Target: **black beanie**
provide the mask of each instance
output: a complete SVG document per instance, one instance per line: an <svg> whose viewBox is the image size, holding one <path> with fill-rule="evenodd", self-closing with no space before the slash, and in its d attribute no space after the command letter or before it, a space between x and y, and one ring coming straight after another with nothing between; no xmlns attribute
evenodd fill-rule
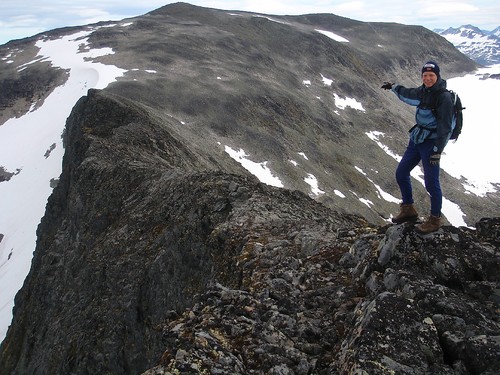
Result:
<svg viewBox="0 0 500 375"><path fill-rule="evenodd" d="M422 68L422 74L425 72L434 72L439 78L440 74L440 69L438 65L438 64L433 61L428 61L427 64L426 62Z"/></svg>

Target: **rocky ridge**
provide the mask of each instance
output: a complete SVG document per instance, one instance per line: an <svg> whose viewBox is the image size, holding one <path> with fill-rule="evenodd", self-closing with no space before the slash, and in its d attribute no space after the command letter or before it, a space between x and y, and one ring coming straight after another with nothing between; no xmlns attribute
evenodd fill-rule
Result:
<svg viewBox="0 0 500 375"><path fill-rule="evenodd" d="M410 225L376 228L364 227L333 233L308 227L306 233L292 231L280 236L264 236L259 231L249 238L238 257L238 273L242 274L241 286L237 288L217 284L197 298L197 303L178 317L174 312L162 326L166 350L159 365L143 374L148 375L184 373L235 374L496 374L500 369L500 337L498 277L500 219L484 220L478 223L476 233L470 229L447 227L432 235L418 236Z"/></svg>

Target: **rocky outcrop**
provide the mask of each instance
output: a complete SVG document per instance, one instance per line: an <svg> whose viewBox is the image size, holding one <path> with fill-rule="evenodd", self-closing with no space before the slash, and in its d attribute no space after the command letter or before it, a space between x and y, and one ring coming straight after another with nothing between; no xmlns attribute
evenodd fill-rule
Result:
<svg viewBox="0 0 500 375"><path fill-rule="evenodd" d="M16 69L8 64L2 64L2 70L0 73L0 126L10 118L19 117L25 114L29 111L39 107L54 88L64 83L67 77L66 71L59 69L54 69L49 63L45 62L20 69ZM27 56L34 48L25 48L29 51L19 53ZM0 48L0 55L3 55L4 48ZM34 58L37 53L33 53L30 57Z"/></svg>
<svg viewBox="0 0 500 375"><path fill-rule="evenodd" d="M498 233L500 218L480 221L477 231L461 228L446 227L434 234L423 236L416 234L412 226L401 225L388 228L360 228L333 233L313 227L272 236L258 231L247 241L238 257L237 270L242 276L241 287L218 284L198 297L196 304L179 316L171 312L162 327L166 349L159 365L143 374L148 375L181 373L244 374L493 374L500 372L499 267Z"/></svg>
<svg viewBox="0 0 500 375"><path fill-rule="evenodd" d="M7 181L11 180L10 179L14 174L15 173L11 173L6 170L5 169L4 167L0 166L0 182Z"/></svg>

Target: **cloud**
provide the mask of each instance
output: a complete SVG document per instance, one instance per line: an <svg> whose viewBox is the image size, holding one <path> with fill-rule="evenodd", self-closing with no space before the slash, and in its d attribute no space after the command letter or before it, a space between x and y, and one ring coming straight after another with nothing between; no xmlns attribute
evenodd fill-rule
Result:
<svg viewBox="0 0 500 375"><path fill-rule="evenodd" d="M361 1L351 1L353 2L348 2L342 3L338 5L334 5L332 9L334 13L341 15L345 13L355 12L359 12L365 10L366 10L365 3Z"/></svg>
<svg viewBox="0 0 500 375"><path fill-rule="evenodd" d="M450 17L450 15L463 15L473 13L479 10L476 6L466 3L455 2L445 1L439 2L428 2L423 6L418 8L418 16L423 17Z"/></svg>
<svg viewBox="0 0 500 375"><path fill-rule="evenodd" d="M2 25L9 26L16 26L20 28L25 27L29 27L37 24L39 21L38 17L34 15L30 14L25 14L27 15L21 15L12 17L8 22L2 23Z"/></svg>
<svg viewBox="0 0 500 375"><path fill-rule="evenodd" d="M186 0L191 4L210 8L247 11L272 15L294 15L314 13L331 13L344 17L367 22L395 22L411 25L421 25L430 29L437 28L456 27L469 23L487 30L491 30L499 25L500 15L500 8L497 4L498 0L482 0L478 1L460 0L416 0L409 2L398 0L380 0L376 1L360 0L351 1L345 0L195 0ZM101 21L117 21L122 19L142 15L176 0L143 0L138 2L130 0L74 0L70 2L61 0L2 0L0 19L0 44L15 38L22 38L59 27L84 25Z"/></svg>

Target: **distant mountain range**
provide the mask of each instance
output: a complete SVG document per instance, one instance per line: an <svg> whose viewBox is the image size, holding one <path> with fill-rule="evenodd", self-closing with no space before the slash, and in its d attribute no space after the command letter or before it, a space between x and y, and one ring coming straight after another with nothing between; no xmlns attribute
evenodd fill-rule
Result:
<svg viewBox="0 0 500 375"><path fill-rule="evenodd" d="M439 29L433 30L444 37L463 53L480 64L485 65L491 65L500 63L500 26L491 31L482 30L472 25L464 25L457 28L449 28L445 30Z"/></svg>

